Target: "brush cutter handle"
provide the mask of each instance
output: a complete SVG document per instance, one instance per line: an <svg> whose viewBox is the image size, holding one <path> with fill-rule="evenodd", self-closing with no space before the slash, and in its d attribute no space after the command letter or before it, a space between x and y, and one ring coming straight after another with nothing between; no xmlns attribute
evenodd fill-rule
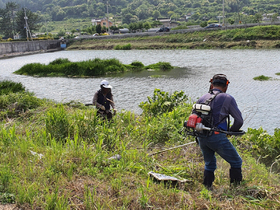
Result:
<svg viewBox="0 0 280 210"><path fill-rule="evenodd" d="M226 131L217 129L213 129L213 131L215 131L227 134L228 135L232 135L237 136L246 134L245 133L245 131L241 130L240 130L236 132L230 131Z"/></svg>

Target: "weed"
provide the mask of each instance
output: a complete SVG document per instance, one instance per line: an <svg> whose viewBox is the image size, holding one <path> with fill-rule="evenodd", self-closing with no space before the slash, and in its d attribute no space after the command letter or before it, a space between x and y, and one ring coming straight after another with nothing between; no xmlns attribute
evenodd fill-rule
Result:
<svg viewBox="0 0 280 210"><path fill-rule="evenodd" d="M265 81L270 79L271 77L266 76L262 75L260 76L258 76L253 78L254 80Z"/></svg>

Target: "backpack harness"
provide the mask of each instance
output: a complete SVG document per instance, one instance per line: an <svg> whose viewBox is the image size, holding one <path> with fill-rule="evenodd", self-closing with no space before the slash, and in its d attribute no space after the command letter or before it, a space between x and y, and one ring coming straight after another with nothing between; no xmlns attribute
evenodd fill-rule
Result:
<svg viewBox="0 0 280 210"><path fill-rule="evenodd" d="M197 137L204 137L211 136L213 132L214 131L228 134L229 135L242 135L246 132L242 131L238 132L230 132L229 129L230 119L229 115L224 118L214 125L213 122L211 103L219 93L215 94L214 94L208 99L203 103L199 104L194 104L193 107L193 114L190 115L188 121L184 121L184 125L186 132L187 135L191 135ZM227 125L228 127L227 131L217 128L217 127L225 118L229 118L226 120L228 121Z"/></svg>

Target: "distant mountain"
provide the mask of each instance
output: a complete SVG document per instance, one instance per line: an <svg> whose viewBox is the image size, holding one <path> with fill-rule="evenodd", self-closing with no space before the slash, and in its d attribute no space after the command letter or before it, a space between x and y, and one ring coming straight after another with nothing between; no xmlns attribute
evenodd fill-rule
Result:
<svg viewBox="0 0 280 210"><path fill-rule="evenodd" d="M102 18L106 16L114 17L119 16L124 23L128 23L143 20L153 20L159 17L170 17L174 20L177 20L181 18L190 17L194 20L204 20L215 19L223 14L223 0L12 0L0 0L0 7L4 8L7 2L17 2L21 7L25 7L29 9L33 12L37 12L42 15L47 15L50 20L57 21L72 18L84 18L88 17L95 18ZM227 17L235 17L237 18L243 13L250 15L254 15L257 13L278 13L280 9L280 0L224 0L224 10Z"/></svg>

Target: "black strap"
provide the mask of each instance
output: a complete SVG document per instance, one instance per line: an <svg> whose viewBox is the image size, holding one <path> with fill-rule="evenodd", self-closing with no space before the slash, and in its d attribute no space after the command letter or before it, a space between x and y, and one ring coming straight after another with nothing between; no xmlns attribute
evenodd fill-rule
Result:
<svg viewBox="0 0 280 210"><path fill-rule="evenodd" d="M205 101L206 106L207 105L211 105L210 104L219 93L220 95L220 92L216 94L213 94L210 98Z"/></svg>

